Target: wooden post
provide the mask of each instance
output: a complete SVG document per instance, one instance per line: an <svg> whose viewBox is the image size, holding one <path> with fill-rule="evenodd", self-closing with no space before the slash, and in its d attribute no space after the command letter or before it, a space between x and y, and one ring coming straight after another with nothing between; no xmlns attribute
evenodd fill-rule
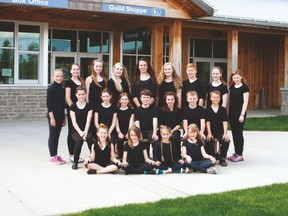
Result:
<svg viewBox="0 0 288 216"><path fill-rule="evenodd" d="M227 65L228 69L227 74L227 78L229 78L233 70L238 68L238 31L236 30L230 30L232 31L228 31L228 47L227 45L228 60Z"/></svg>
<svg viewBox="0 0 288 216"><path fill-rule="evenodd" d="M284 87L287 88L288 88L288 35L286 35L285 38L284 56Z"/></svg>
<svg viewBox="0 0 288 216"><path fill-rule="evenodd" d="M152 25L152 38L151 36L152 44L152 48L151 52L152 56L152 65L156 73L156 77L158 77L158 75L162 67L163 63L163 24L159 23Z"/></svg>
<svg viewBox="0 0 288 216"><path fill-rule="evenodd" d="M180 20L174 20L170 26L169 31L169 60L173 65L175 68L175 69L179 76L181 76L182 72L182 21Z"/></svg>
<svg viewBox="0 0 288 216"><path fill-rule="evenodd" d="M121 62L121 52L122 36L122 32L114 32L113 35L113 65L118 62Z"/></svg>

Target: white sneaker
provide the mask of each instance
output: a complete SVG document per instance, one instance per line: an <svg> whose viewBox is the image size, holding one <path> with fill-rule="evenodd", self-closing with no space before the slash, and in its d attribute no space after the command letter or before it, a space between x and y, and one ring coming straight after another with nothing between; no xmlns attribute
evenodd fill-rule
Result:
<svg viewBox="0 0 288 216"><path fill-rule="evenodd" d="M207 173L210 174L217 174L217 169L215 167L211 167L207 169Z"/></svg>
<svg viewBox="0 0 288 216"><path fill-rule="evenodd" d="M73 164L74 162L74 156L70 156L69 159ZM78 163L83 163L84 161L84 159L80 158L78 159Z"/></svg>

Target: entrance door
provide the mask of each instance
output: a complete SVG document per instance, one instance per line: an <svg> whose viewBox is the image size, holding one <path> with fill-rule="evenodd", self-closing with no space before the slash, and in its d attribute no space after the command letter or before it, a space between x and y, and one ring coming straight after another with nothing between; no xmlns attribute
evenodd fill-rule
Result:
<svg viewBox="0 0 288 216"><path fill-rule="evenodd" d="M78 61L81 67L81 76L84 80L89 76L91 75L91 64L93 60L99 58L101 59L102 57L101 55L97 55L93 54L94 55L82 55L78 56ZM108 77L108 74L107 75Z"/></svg>
<svg viewBox="0 0 288 216"><path fill-rule="evenodd" d="M76 54L66 53L68 54L64 53L66 54L53 54L52 59L53 57L52 66L51 70L53 71L57 68L61 68L63 70L64 74L64 81L70 79L71 77L70 70L71 66L75 61L76 63ZM51 82L52 80L52 74L51 76Z"/></svg>
<svg viewBox="0 0 288 216"><path fill-rule="evenodd" d="M203 84L205 88L207 87L210 82L210 75L211 65L212 65L211 61L201 60L197 61L196 59L195 64L196 62L197 72L197 77Z"/></svg>

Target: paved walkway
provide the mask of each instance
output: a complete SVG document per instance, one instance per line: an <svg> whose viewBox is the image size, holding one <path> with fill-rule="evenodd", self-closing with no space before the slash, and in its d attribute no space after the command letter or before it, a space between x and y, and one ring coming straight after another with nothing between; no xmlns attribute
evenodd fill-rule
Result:
<svg viewBox="0 0 288 216"><path fill-rule="evenodd" d="M1 202L0 215L32 216L37 215L58 215L63 213L78 212L86 209L152 201L156 201L165 198L185 197L191 195L219 192L265 185L282 182L288 182L288 162L287 158L288 146L288 132L245 132L245 161L237 163L228 162L228 167L224 168L216 165L219 175L211 175L198 173L188 174L146 175L124 175L122 171L116 174L98 175L88 175L82 163L77 171L71 169L71 163L59 166L48 163L49 156L47 144L48 128L46 120L36 120L34 121L0 121L0 196ZM68 160L68 152L66 144L67 126L62 131L59 149L59 154ZM88 154L87 146L83 146L82 157L86 158ZM229 156L233 150L233 143L229 151Z"/></svg>

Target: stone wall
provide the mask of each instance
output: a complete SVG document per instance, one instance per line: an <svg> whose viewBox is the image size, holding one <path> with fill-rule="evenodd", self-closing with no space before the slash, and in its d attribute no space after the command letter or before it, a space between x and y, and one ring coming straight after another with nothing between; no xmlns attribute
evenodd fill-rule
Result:
<svg viewBox="0 0 288 216"><path fill-rule="evenodd" d="M6 87L0 89L0 120L9 119L37 119L46 118L47 109L46 106L46 95L47 87L10 87L4 88Z"/></svg>
<svg viewBox="0 0 288 216"><path fill-rule="evenodd" d="M281 90L281 113L287 115L288 115L288 88L283 88L279 89Z"/></svg>

